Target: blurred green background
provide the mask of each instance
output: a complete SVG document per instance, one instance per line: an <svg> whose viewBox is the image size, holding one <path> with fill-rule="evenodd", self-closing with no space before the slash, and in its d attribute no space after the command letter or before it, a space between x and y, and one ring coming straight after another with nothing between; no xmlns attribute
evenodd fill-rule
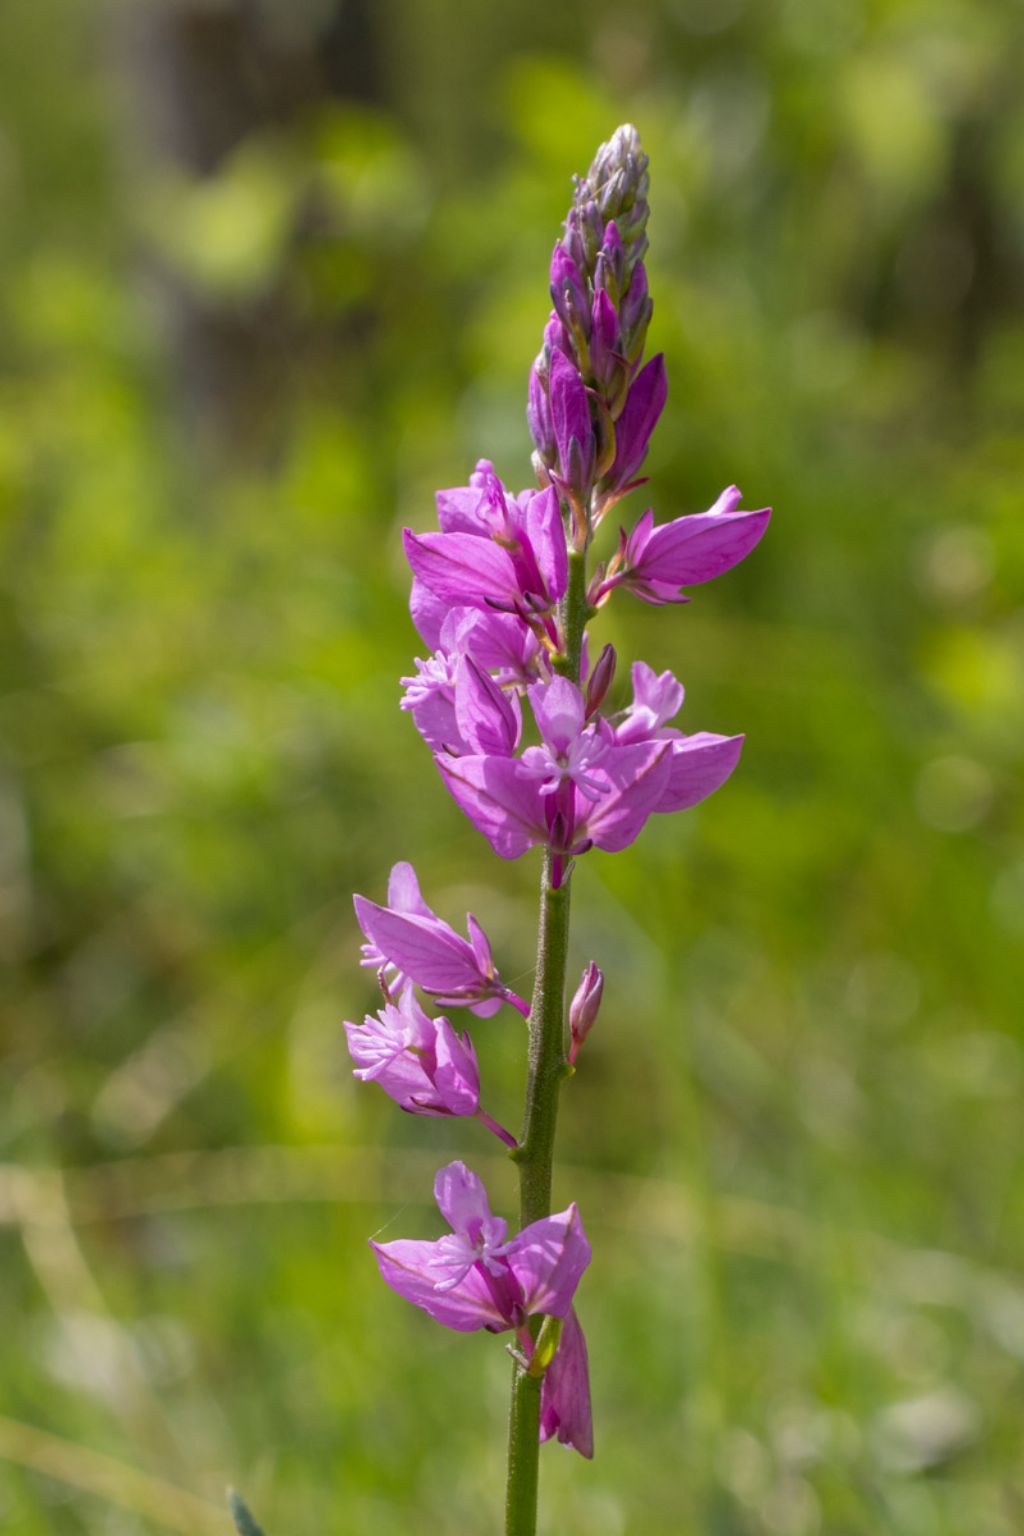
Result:
<svg viewBox="0 0 1024 1536"><path fill-rule="evenodd" d="M699 810L655 823L625 855L588 857L576 872L573 970L593 955L608 973L604 1013L563 1103L557 1199L579 1198L595 1252L579 1305L591 1344L598 1459L544 1452L542 1529L554 1536L1010 1536L1024 1528L1024 1057L1022 1053L1024 638L1024 127L1022 10L995 0L522 0L514 7L441 0L4 0L0 29L0 944L3 962L0 1145L0 1527L20 1536L226 1532L223 1486L240 1485L272 1536L493 1532L500 1523L508 1360L498 1339L449 1335L383 1289L364 1244L370 1234L436 1236L432 1170L456 1154L486 1173L498 1208L514 1209L513 1172L473 1128L408 1118L351 1078L339 1026L373 999L357 958L351 891L382 897L391 862L410 858L440 913L481 917L505 974L530 986L537 858L501 865L451 804L397 698L414 652L398 529L430 526L434 487L462 483L481 454L515 485L529 483L524 384L548 308L545 270L576 172L620 120L636 121L651 157L653 348L666 350L672 392L650 459L649 499L662 519L705 508L730 480L777 514L757 555L677 611L616 602L596 633L686 680L685 728L748 733L735 781ZM522 1029L505 1016L476 1028L489 1108L515 1125L522 1088Z"/></svg>

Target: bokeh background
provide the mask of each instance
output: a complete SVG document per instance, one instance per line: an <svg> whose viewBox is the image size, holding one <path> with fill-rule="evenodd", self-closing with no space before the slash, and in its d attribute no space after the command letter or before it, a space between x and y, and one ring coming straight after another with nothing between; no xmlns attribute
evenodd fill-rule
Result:
<svg viewBox="0 0 1024 1536"><path fill-rule="evenodd" d="M449 1335L383 1289L364 1245L368 1235L436 1235L432 1170L464 1154L511 1213L514 1179L473 1128L408 1118L350 1076L339 1025L371 1004L349 903L353 889L381 897L392 861L412 859L437 910L484 921L504 972L530 985L537 860L501 865L448 799L397 698L413 652L398 530L430 526L434 487L461 483L483 454L515 485L529 482L524 383L547 310L546 262L577 171L620 120L637 122L652 160L652 347L666 350L672 394L650 458L650 500L662 518L705 508L730 480L777 514L756 556L677 611L617 601L598 632L687 682L686 726L748 735L736 780L698 811L657 821L625 855L589 857L577 870L573 966L595 955L608 974L604 1013L563 1103L558 1199L580 1198L595 1255L579 1304L591 1343L598 1459L549 1448L543 1458L543 1530L563 1536L1012 1536L1024 1526L1023 825L1019 788L1024 724L1024 115L1021 8L994 0L521 0L513 7L418 0L5 0L0 21L0 926L3 962L0 1145L0 1526L18 1536L225 1534L224 1484L240 1485L271 1536L490 1531L500 1524L508 1363L500 1340ZM522 1087L522 1032L505 1017L476 1029L491 1110L515 1124Z"/></svg>

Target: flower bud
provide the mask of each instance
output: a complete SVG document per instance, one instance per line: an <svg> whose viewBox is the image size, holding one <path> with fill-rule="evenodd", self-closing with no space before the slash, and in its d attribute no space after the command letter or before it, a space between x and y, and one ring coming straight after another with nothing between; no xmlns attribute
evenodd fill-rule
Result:
<svg viewBox="0 0 1024 1536"><path fill-rule="evenodd" d="M627 270L625 250L615 219L609 221L605 228L602 243L595 266L595 287L608 292L614 304L618 305L624 291L628 287L629 275Z"/></svg>
<svg viewBox="0 0 1024 1536"><path fill-rule="evenodd" d="M617 656L614 648L609 642L604 647L591 673L586 692L586 701L585 718L590 719L600 708L608 692L615 675Z"/></svg>
<svg viewBox="0 0 1024 1536"><path fill-rule="evenodd" d="M603 975L594 962L590 962L583 972L579 986L570 1006L569 1016L571 1040L568 1058L570 1065L574 1064L580 1048L597 1018L602 998L604 980Z"/></svg>
<svg viewBox="0 0 1024 1536"><path fill-rule="evenodd" d="M593 380L602 397L608 401L617 396L627 379L622 347L619 318L611 298L602 288L595 296L592 312L590 351L590 364Z"/></svg>
<svg viewBox="0 0 1024 1536"><path fill-rule="evenodd" d="M539 358L530 371L528 391L527 418L530 432L542 463L549 466L555 462L556 447L546 380L542 374L543 358Z"/></svg>
<svg viewBox="0 0 1024 1536"><path fill-rule="evenodd" d="M630 363L636 363L641 356L653 307L649 297L645 269L642 262L637 262L633 270L629 286L621 302L619 316L622 334L622 348Z"/></svg>
<svg viewBox="0 0 1024 1536"><path fill-rule="evenodd" d="M589 337L590 327L590 306L584 281L576 264L560 243L555 246L551 261L550 286L551 297L556 311L570 337L576 342L578 332L585 342Z"/></svg>

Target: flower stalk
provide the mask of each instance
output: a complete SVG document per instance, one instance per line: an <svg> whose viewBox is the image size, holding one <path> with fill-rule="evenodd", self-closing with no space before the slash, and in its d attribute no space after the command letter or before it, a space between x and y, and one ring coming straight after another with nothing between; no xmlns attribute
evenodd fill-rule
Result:
<svg viewBox="0 0 1024 1536"><path fill-rule="evenodd" d="M559 855L549 850L545 853L541 878L537 968L529 1022L529 1054L523 1134L519 1145L510 1153L519 1171L521 1221L524 1226L550 1214L555 1141L561 1084L570 1073L565 1046L565 997L570 925L570 882ZM540 1405L542 1376L518 1359L514 1361L510 1405L506 1505L506 1536L534 1536L537 1521ZM567 639L564 675L578 677L586 615L586 553L573 551L569 557L569 580L564 606L564 629Z"/></svg>

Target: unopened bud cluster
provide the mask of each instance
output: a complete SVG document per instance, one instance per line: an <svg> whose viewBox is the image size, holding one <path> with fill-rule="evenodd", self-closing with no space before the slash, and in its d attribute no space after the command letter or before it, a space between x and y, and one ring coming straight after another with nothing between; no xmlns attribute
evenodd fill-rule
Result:
<svg viewBox="0 0 1024 1536"><path fill-rule="evenodd" d="M663 362L659 357L639 371L652 310L643 258L647 245L647 163L634 128L626 125L600 150L587 176L577 180L574 202L550 263L550 290L553 307L529 381L528 419L535 446L534 467L542 487L553 482L570 504L572 546L582 550L606 507L624 493L640 465L665 395Z"/></svg>

